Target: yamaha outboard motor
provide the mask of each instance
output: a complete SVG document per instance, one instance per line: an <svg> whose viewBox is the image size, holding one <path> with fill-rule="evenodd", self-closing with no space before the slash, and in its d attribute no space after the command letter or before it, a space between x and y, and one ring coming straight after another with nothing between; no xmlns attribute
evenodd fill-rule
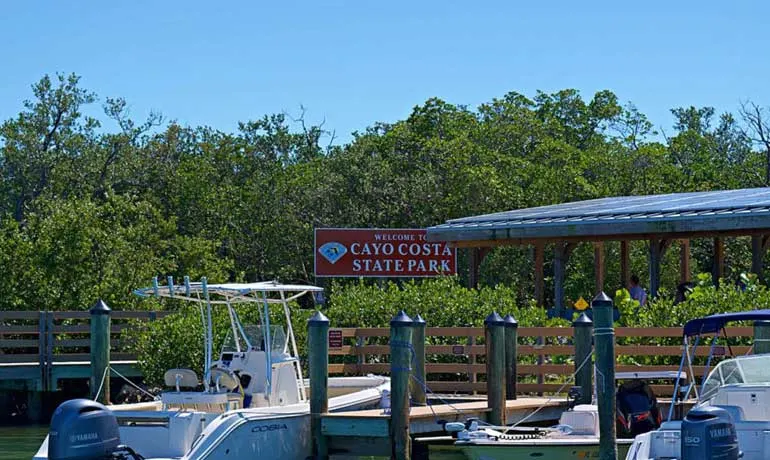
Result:
<svg viewBox="0 0 770 460"><path fill-rule="evenodd" d="M56 410L53 415L50 428L48 444L48 459L55 460L141 459L141 457L125 446L121 446L117 419L113 412L100 403L85 399L74 399L62 403Z"/></svg>
<svg viewBox="0 0 770 460"><path fill-rule="evenodd" d="M617 417L617 430L619 437L632 437L657 429L662 421L662 416L657 404L657 399L651 388L646 382L637 379L622 384L618 389L616 397Z"/></svg>
<svg viewBox="0 0 770 460"><path fill-rule="evenodd" d="M681 452L682 460L737 460L741 457L734 422L728 411L717 406L706 406L699 408L693 408L686 416L682 423L681 438Z"/></svg>

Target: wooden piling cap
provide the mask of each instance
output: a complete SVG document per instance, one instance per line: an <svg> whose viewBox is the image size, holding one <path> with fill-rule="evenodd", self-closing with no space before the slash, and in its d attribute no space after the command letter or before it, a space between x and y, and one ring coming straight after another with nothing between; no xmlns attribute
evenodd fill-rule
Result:
<svg viewBox="0 0 770 460"><path fill-rule="evenodd" d="M329 320L321 311L317 310L314 314L308 321L308 326L313 327L328 326Z"/></svg>
<svg viewBox="0 0 770 460"><path fill-rule="evenodd" d="M604 292L600 292L592 301L592 305L596 304L597 303L607 303L612 304L612 299L607 296Z"/></svg>
<svg viewBox="0 0 770 460"><path fill-rule="evenodd" d="M485 319L484 324L487 325L505 325L505 322L503 318L499 315L497 311L494 311Z"/></svg>
<svg viewBox="0 0 770 460"><path fill-rule="evenodd" d="M413 323L415 327L421 327L426 324L426 321L422 318L420 314L416 314L418 315L413 319Z"/></svg>
<svg viewBox="0 0 770 460"><path fill-rule="evenodd" d="M572 323L573 327L592 327L593 323L586 313L581 313L579 317Z"/></svg>
<svg viewBox="0 0 770 460"><path fill-rule="evenodd" d="M88 311L92 315L108 315L111 313L111 309L107 305L102 299L98 299L94 306Z"/></svg>
<svg viewBox="0 0 770 460"><path fill-rule="evenodd" d="M406 314L404 310L401 310L390 322L390 326L410 326L413 324L413 320Z"/></svg>
<svg viewBox="0 0 770 460"><path fill-rule="evenodd" d="M510 314L507 314L503 319L504 322L506 327L517 328L518 324L514 317Z"/></svg>

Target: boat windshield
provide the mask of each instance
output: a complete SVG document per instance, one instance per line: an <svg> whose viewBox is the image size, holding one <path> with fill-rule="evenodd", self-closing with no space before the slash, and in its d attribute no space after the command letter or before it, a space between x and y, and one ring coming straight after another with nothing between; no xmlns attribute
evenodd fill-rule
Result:
<svg viewBox="0 0 770 460"><path fill-rule="evenodd" d="M714 395L719 387L724 385L745 383L750 384L770 383L770 355L754 355L752 356L743 356L725 360L719 363L708 376L704 385L701 399L707 399Z"/></svg>
<svg viewBox="0 0 770 460"><path fill-rule="evenodd" d="M247 325L243 327L243 333L245 334L254 350L265 350L264 341L265 337L263 325ZM270 326L270 350L274 353L282 353L286 350L287 342L287 338L281 325ZM235 352L237 349L231 330L224 343L222 352ZM238 337L241 349L246 351L247 345L241 337Z"/></svg>

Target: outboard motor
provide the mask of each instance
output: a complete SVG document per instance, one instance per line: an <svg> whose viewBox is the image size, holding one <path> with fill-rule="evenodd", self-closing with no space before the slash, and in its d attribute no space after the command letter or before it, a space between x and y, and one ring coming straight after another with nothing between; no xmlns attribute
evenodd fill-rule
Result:
<svg viewBox="0 0 770 460"><path fill-rule="evenodd" d="M693 408L686 416L682 423L681 436L681 454L682 460L737 460L741 457L734 422L728 411L717 406L707 406L698 408Z"/></svg>
<svg viewBox="0 0 770 460"><path fill-rule="evenodd" d="M618 389L616 397L617 417L617 431L619 436L630 438L657 429L662 422L662 415L658 407L656 397L650 386L646 382L637 379L622 384Z"/></svg>
<svg viewBox="0 0 770 460"><path fill-rule="evenodd" d="M129 448L120 445L120 439L117 419L111 410L97 402L85 399L74 399L62 403L56 410L53 415L50 428L48 444L48 458L52 460L90 460L113 459L140 459L143 458Z"/></svg>

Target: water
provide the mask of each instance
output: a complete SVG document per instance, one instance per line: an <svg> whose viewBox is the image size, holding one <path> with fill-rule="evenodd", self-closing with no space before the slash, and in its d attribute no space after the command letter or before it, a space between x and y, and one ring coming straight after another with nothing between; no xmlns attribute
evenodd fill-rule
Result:
<svg viewBox="0 0 770 460"><path fill-rule="evenodd" d="M48 426L30 426L12 427L0 426L0 460L29 460L34 455L47 434L48 430Z"/></svg>

